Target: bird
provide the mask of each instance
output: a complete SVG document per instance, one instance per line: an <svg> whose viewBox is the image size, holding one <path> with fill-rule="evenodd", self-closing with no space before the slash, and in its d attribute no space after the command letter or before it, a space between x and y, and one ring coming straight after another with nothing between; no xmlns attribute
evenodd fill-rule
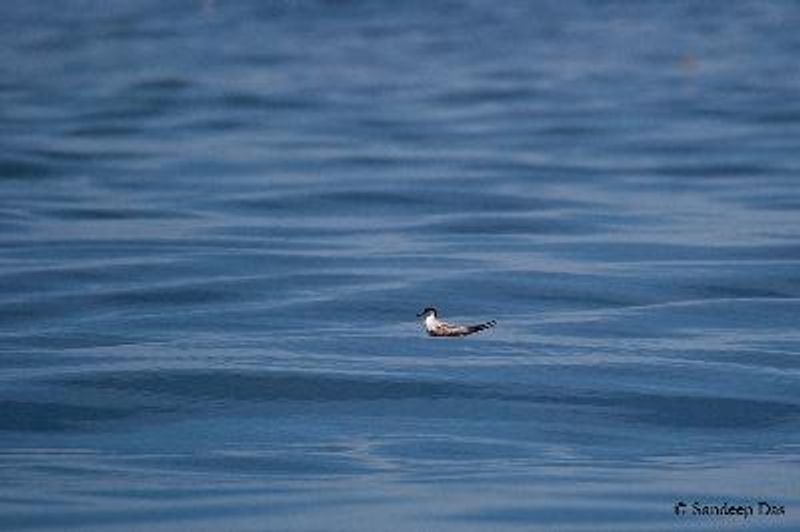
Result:
<svg viewBox="0 0 800 532"><path fill-rule="evenodd" d="M474 325L461 325L451 324L438 319L438 313L436 309L432 307L426 307L423 311L417 314L417 317L424 317L424 326L429 336L440 337L460 337L469 335L495 326L497 322L493 320Z"/></svg>

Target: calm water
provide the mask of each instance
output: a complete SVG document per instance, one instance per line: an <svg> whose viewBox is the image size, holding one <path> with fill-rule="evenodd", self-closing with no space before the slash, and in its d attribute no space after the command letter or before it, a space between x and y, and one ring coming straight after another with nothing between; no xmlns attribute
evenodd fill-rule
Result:
<svg viewBox="0 0 800 532"><path fill-rule="evenodd" d="M0 20L0 518L3 530L227 530L378 531L800 529L800 31L800 7L791 2L504 2L173 2L9 1ZM499 320L498 328L464 340L425 338L413 314L429 304L456 321ZM675 503L757 505L760 500L785 507L785 516L675 516Z"/></svg>

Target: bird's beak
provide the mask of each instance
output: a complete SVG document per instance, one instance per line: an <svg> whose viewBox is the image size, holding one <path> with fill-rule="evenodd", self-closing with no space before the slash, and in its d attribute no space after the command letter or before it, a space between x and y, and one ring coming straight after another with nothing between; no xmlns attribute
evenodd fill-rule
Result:
<svg viewBox="0 0 800 532"><path fill-rule="evenodd" d="M426 312L422 312L415 315L418 317L422 317L425 313Z"/></svg>

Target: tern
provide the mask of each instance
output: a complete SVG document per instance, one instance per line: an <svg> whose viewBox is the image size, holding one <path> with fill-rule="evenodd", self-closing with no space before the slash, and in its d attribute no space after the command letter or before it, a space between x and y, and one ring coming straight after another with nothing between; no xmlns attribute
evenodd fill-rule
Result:
<svg viewBox="0 0 800 532"><path fill-rule="evenodd" d="M428 335L438 337L460 337L469 335L495 326L497 321L493 320L474 325L461 325L451 324L438 319L438 314L436 309L432 307L427 307L420 313L416 317L424 317L424 325Z"/></svg>

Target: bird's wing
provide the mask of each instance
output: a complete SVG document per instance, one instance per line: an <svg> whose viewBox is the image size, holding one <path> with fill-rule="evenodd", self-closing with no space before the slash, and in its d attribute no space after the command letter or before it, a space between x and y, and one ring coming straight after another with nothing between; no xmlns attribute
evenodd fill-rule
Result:
<svg viewBox="0 0 800 532"><path fill-rule="evenodd" d="M453 324L443 321L439 321L434 329L428 332L431 336L462 336L468 334L467 327Z"/></svg>
<svg viewBox="0 0 800 532"><path fill-rule="evenodd" d="M476 325L467 326L451 324L446 322L441 321L436 329L430 332L431 335L436 336L449 336L456 337L469 335L494 326L497 323L492 319L491 321Z"/></svg>

